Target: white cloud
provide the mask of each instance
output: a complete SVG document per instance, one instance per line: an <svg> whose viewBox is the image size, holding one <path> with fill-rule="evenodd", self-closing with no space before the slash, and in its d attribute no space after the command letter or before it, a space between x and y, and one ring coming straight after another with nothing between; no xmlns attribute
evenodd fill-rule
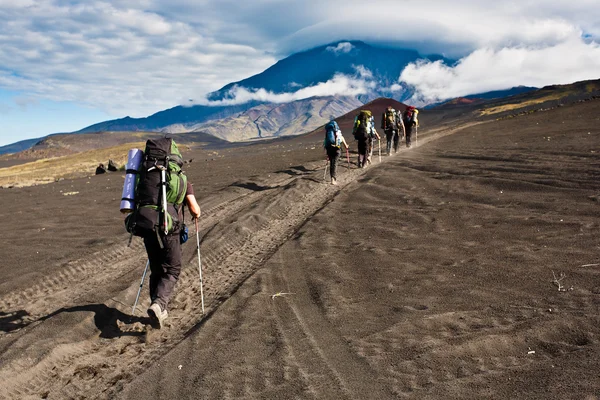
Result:
<svg viewBox="0 0 600 400"><path fill-rule="evenodd" d="M552 84L564 84L582 80L600 78L600 45L594 42L588 43L580 38L573 37L563 42L550 46L530 47L526 46L508 47L497 50L486 48L477 50L460 60L456 66L448 66L440 62L415 63L408 66L401 74L399 80L415 87L417 93L412 100L418 103L428 103L465 95L495 90L500 90L522 85L540 87Z"/></svg>
<svg viewBox="0 0 600 400"><path fill-rule="evenodd" d="M330 80L311 86L300 89L294 92L276 93L262 89L248 89L244 87L236 86L229 90L225 100L209 101L205 99L191 103L214 106L241 104L251 101L256 101L278 103L282 103L305 99L318 96L332 96L336 95L345 96L356 96L367 93L376 88L376 82L370 80L370 72L361 66L361 68L356 76L350 76L342 74L337 74Z"/></svg>
<svg viewBox="0 0 600 400"><path fill-rule="evenodd" d="M349 53L354 47L351 43L347 42L341 42L336 46L330 46L326 47L326 50L335 53L336 55L338 54Z"/></svg>
<svg viewBox="0 0 600 400"><path fill-rule="evenodd" d="M220 88L228 83L262 71L277 61L274 56L248 45L220 42L218 38L207 36L196 27L180 21L171 19L154 12L132 8L123 8L121 2L90 1L83 3L49 0L30 2L27 7L16 7L13 3L0 0L0 89L23 93L31 97L56 101L69 101L98 108L118 116L131 115L140 117L176 105L181 98L195 97Z"/></svg>
<svg viewBox="0 0 600 400"><path fill-rule="evenodd" d="M473 0L457 0L449 3L445 0L429 0L425 2L396 2L389 0L372 0L366 8L361 0L330 0L316 6L316 0L307 0L305 7L309 8L311 4L323 15L335 15L328 19L313 17L312 22L290 33L278 44L284 49L293 51L339 40L361 40L413 47L424 53L439 53L454 57L461 57L478 48L485 47L499 48L521 44L530 45L558 43L574 33L583 32L598 36L600 29L600 8L597 0L580 0L566 4L561 0L507 0L500 2Z"/></svg>
<svg viewBox="0 0 600 400"><path fill-rule="evenodd" d="M365 79L372 79L373 77L373 73L368 69L362 65L353 65L354 70L355 68L356 73L360 78Z"/></svg>

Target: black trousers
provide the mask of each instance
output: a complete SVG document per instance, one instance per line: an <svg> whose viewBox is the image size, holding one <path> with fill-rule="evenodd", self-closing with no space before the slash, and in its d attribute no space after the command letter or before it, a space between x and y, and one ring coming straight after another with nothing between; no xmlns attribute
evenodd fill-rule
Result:
<svg viewBox="0 0 600 400"><path fill-rule="evenodd" d="M365 139L361 139L357 140L358 146L358 153L360 157L361 155L366 157L368 149L368 145L366 137Z"/></svg>
<svg viewBox="0 0 600 400"><path fill-rule="evenodd" d="M336 179L338 178L336 176L337 164L341 154L341 149L337 147L327 147L326 151L330 162L330 174L331 178Z"/></svg>
<svg viewBox="0 0 600 400"><path fill-rule="evenodd" d="M413 129L413 125L409 123L407 123L406 125L405 123L406 137L406 145L407 147L411 146L411 142Z"/></svg>
<svg viewBox="0 0 600 400"><path fill-rule="evenodd" d="M151 276L150 274L150 295L151 301L159 304L163 310L167 309L168 304L170 300L181 271L181 262L182 256L179 231L177 231L164 237L162 241L163 247L162 249L157 235L151 235L143 239L150 263Z"/></svg>

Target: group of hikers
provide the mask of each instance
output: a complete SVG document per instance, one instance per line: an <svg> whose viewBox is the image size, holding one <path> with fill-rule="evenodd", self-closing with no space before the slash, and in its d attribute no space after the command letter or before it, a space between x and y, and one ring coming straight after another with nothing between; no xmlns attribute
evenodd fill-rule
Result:
<svg viewBox="0 0 600 400"><path fill-rule="evenodd" d="M397 153L400 141L405 139L407 149L412 146L412 138L418 127L418 110L412 106L407 106L404 112L396 111L390 104L382 114L381 125L386 137L386 155L390 156L392 152ZM352 133L357 142L358 150L358 157L357 164L359 168L364 168L371 163L375 139L381 142L381 138L375 127L375 120L370 110L362 109L355 118ZM337 185L337 163L341 155L341 146L345 146L346 152L349 147L336 121L332 120L325 125L325 137L323 145L326 151L330 169L331 185Z"/></svg>
<svg viewBox="0 0 600 400"><path fill-rule="evenodd" d="M183 159L173 138L164 137L159 139L148 139L144 151L133 149L129 152L120 211L127 215L125 222L126 228L129 233L143 238L148 258L133 309L134 314L148 268L150 272L150 305L147 311L151 324L156 328L161 328L168 316L167 309L181 271L182 261L181 244L187 240L188 232L184 217L184 205L188 208L195 222L202 301L202 311L204 311L204 302L202 288L202 273L198 234L198 219L200 215L200 208L195 197L193 188L182 169ZM402 114L390 106L383 113L381 127L385 133L387 142L386 153L397 152L401 140L406 137L406 146L411 147L412 131L418 126L417 111L414 107L409 107ZM358 143L358 165L361 169L371 163L374 139L382 140L375 128L375 121L370 110L361 110L354 120L353 134ZM341 146L349 147L336 121L332 120L326 126L325 146L330 163L331 184L336 184L336 165L341 153Z"/></svg>

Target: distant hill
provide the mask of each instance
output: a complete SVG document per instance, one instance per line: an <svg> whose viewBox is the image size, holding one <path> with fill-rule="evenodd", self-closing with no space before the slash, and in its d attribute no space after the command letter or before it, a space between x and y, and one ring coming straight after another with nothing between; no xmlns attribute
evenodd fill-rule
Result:
<svg viewBox="0 0 600 400"><path fill-rule="evenodd" d="M492 116L496 118L512 115L516 113L525 113L557 107L567 104L594 99L600 97L600 79L576 82L571 84L559 85L550 85L537 90L519 94L504 98L494 99L481 105L479 112L485 116Z"/></svg>
<svg viewBox="0 0 600 400"><path fill-rule="evenodd" d="M244 111L261 103L255 102L249 102L249 103L231 106L179 106L156 113L148 117L142 118L135 118L127 117L119 119L102 122L89 126L74 133L86 133L104 131L159 131L168 126L178 124L183 127L189 126L210 120L225 118Z"/></svg>
<svg viewBox="0 0 600 400"><path fill-rule="evenodd" d="M233 142L255 139L296 135L308 132L336 117L362 105L358 99L351 97L315 97L315 98L280 104L266 104L254 107L235 116L209 122L191 128L195 131L207 133L216 137Z"/></svg>
<svg viewBox="0 0 600 400"><path fill-rule="evenodd" d="M37 141L34 145L27 149L13 154L6 154L0 157L0 161L15 160L31 160L58 157L89 151L124 145L130 143L142 143L151 138L155 138L164 136L163 132L146 132L142 131L136 132L112 132L100 132L76 134L54 134ZM174 134L169 134L177 143L192 146L200 146L198 145L218 147L229 143L212 135L200 132L192 132L194 133Z"/></svg>
<svg viewBox="0 0 600 400"><path fill-rule="evenodd" d="M440 126L445 125L452 126L461 121L480 119L496 119L511 118L518 115L551 110L561 106L600 98L600 79L577 82L564 85L553 85L503 98L497 98L488 100L482 99L475 99L457 98L438 106L421 110L420 121L423 126L435 125Z"/></svg>
<svg viewBox="0 0 600 400"><path fill-rule="evenodd" d="M6 154L15 153L25 150L31 147L43 138L35 138L31 139L24 140L0 147L0 155Z"/></svg>
<svg viewBox="0 0 600 400"><path fill-rule="evenodd" d="M442 106L447 107L467 105L479 104L489 100L508 97L520 94L532 92L540 88L524 86L518 86L510 89L487 92L460 97L433 104L427 105L424 109L430 109Z"/></svg>
<svg viewBox="0 0 600 400"><path fill-rule="evenodd" d="M465 98L470 99L482 99L487 100L499 98L504 98L520 94L525 93L531 92L540 89L536 87L521 86L517 86L509 89L493 91L482 93L465 96Z"/></svg>

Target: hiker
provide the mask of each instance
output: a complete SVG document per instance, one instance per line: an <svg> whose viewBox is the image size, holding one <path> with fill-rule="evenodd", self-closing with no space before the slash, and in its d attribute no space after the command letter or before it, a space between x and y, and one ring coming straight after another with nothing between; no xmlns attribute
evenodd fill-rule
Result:
<svg viewBox="0 0 600 400"><path fill-rule="evenodd" d="M167 308L181 271L182 259L181 240L180 235L185 226L184 221L184 206L186 205L194 219L199 219L201 211L194 194L193 187L181 169L183 161L176 144L171 138L148 139L139 171L139 179L135 192L136 210L126 218L127 231L143 238L151 271L149 284L151 304L147 312L155 328L161 328L168 315ZM168 217L161 211L165 197ZM167 181L163 185L163 179ZM160 188L166 188L164 192Z"/></svg>
<svg viewBox="0 0 600 400"><path fill-rule="evenodd" d="M150 264L150 282L149 286L150 292L151 304L147 312L152 321L153 325L158 328L162 327L166 318L168 317L167 307L172 295L181 271L182 257L182 252L180 240L180 228L166 235L149 235L144 238L144 243ZM199 205L195 197L193 186L188 181L184 202L187 206L193 218L198 219L201 213ZM180 215L182 214L183 206L180 211Z"/></svg>
<svg viewBox="0 0 600 400"><path fill-rule="evenodd" d="M357 164L359 168L363 168L366 166L369 152L369 138L376 137L380 139L379 135L375 130L371 111L367 110L361 110L354 120L353 133L355 139L358 143L358 162Z"/></svg>
<svg viewBox="0 0 600 400"><path fill-rule="evenodd" d="M332 120L325 125L325 137L323 146L325 148L330 165L330 169L331 185L337 185L336 169L338 160L341 154L341 145L343 144L348 151L348 146L336 121Z"/></svg>
<svg viewBox="0 0 600 400"><path fill-rule="evenodd" d="M371 116L369 122L369 132L367 142L367 155L366 162L367 164L371 164L372 157L373 151L373 143L376 136L377 140L381 140L380 137L375 128L375 121L373 116Z"/></svg>
<svg viewBox="0 0 600 400"><path fill-rule="evenodd" d="M415 132L418 127L418 118L417 116L419 111L413 106L408 106L403 114L403 120L405 129L406 139L406 147L410 148L412 145L411 141L412 137L413 129Z"/></svg>
<svg viewBox="0 0 600 400"><path fill-rule="evenodd" d="M382 120L381 127L384 131L386 136L386 155L390 157L392 147L393 145L394 153L397 153L400 140L404 137L405 129L401 116L390 104L382 115Z"/></svg>

